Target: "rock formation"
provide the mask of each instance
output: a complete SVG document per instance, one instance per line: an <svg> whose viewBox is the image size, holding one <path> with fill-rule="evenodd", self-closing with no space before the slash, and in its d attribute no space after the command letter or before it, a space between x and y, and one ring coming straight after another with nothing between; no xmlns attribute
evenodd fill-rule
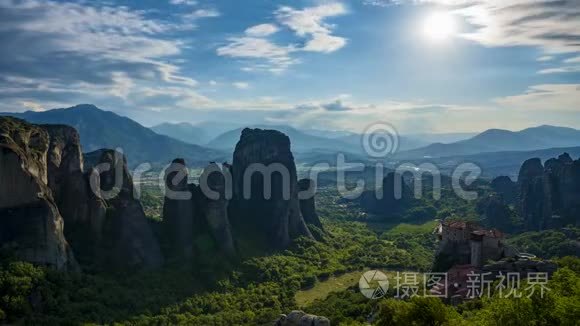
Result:
<svg viewBox="0 0 580 326"><path fill-rule="evenodd" d="M107 203L107 213L103 228L100 260L105 264L113 267L132 268L156 268L161 266L164 260L157 240L154 236L140 202L136 197L132 179L127 167L126 158L119 151L104 149L86 154L99 164L92 168L91 178L93 190Z"/></svg>
<svg viewBox="0 0 580 326"><path fill-rule="evenodd" d="M193 223L196 212L195 201L192 190L188 184L188 170L183 159L175 159L165 172L165 197L163 209L163 221L165 234L169 243L169 255L175 257L180 257L191 258L193 254Z"/></svg>
<svg viewBox="0 0 580 326"><path fill-rule="evenodd" d="M232 191L230 166L226 163L221 166L215 163L211 163L202 174L202 179L205 180L200 186L198 197L201 204L202 212L210 232L219 248L229 256L232 257L236 255L236 251L228 214L228 210L229 200L228 191Z"/></svg>
<svg viewBox="0 0 580 326"><path fill-rule="evenodd" d="M84 165L79 136L78 132L73 127L62 125L43 125L42 127L49 133L50 141L48 156L48 185L51 189L56 203L65 223L65 236L73 248L76 257L79 262L88 264L93 263L98 251L96 244L100 243L102 229L106 213L106 204L91 192L88 176L83 173Z"/></svg>
<svg viewBox="0 0 580 326"><path fill-rule="evenodd" d="M538 158L530 159L524 162L520 170L518 179L519 189L519 209L527 230L540 230L568 224L580 225L580 160L574 160L565 152L557 158L548 159L543 166Z"/></svg>
<svg viewBox="0 0 580 326"><path fill-rule="evenodd" d="M64 221L58 209L48 184L49 180L47 162L50 140L48 132L39 126L28 124L21 120L7 117L0 117L0 247L13 250L17 256L24 260L61 269L76 269L77 265L69 245L64 236Z"/></svg>
<svg viewBox="0 0 580 326"><path fill-rule="evenodd" d="M311 224L323 230L322 224L316 212L315 203L315 194L316 188L315 181L308 179L301 179L298 183L299 191L300 207L301 213L304 219L307 224Z"/></svg>
<svg viewBox="0 0 580 326"><path fill-rule="evenodd" d="M479 200L476 207L477 211L483 218L488 226L498 228L505 232L509 232L512 225L511 218L512 220L512 212L505 202L502 195L493 194Z"/></svg>
<svg viewBox="0 0 580 326"><path fill-rule="evenodd" d="M300 310L295 310L286 315L281 315L278 320L273 324L276 326L330 326L330 323L329 319L325 317L308 314Z"/></svg>
<svg viewBox="0 0 580 326"><path fill-rule="evenodd" d="M322 225L316 213L313 193L302 199L298 198L299 189L308 190L312 182L308 180L297 181L296 170L288 137L275 130L245 129L236 148L233 165L210 163L204 170L199 179L199 186L192 183L187 184L187 169L183 160L176 159L166 171L166 195L163 215L166 237L171 242L170 254L189 250L193 242L193 257L207 256L207 252L212 243L227 256L231 258L246 250L270 248L285 248L293 238L300 236L314 237L305 223L312 224L322 229ZM175 192L188 195L180 199ZM203 248L198 248L200 243L204 243ZM248 193L244 197L244 188Z"/></svg>
<svg viewBox="0 0 580 326"><path fill-rule="evenodd" d="M517 194L518 193L517 188L518 190L517 184L513 181L507 176L499 176L492 180L491 185L492 190L497 193L501 195L504 201L509 204L512 204L516 202Z"/></svg>
<svg viewBox="0 0 580 326"><path fill-rule="evenodd" d="M74 269L78 268L75 255L81 263L92 264L95 268L128 267L159 267L163 260L157 242L144 215L140 202L133 197L133 184L123 156L114 154L113 150L103 150L88 156L94 165L104 163L111 168L98 175L92 167L84 174L83 157L78 133L71 127L60 125L34 125L18 119L3 117L0 121L0 246L10 248L23 260L54 267L58 269ZM117 189L115 176L119 176Z"/></svg>
<svg viewBox="0 0 580 326"><path fill-rule="evenodd" d="M409 187L405 182L401 174L390 172L384 178L380 189L364 191L359 200L362 207L372 213L387 216L399 213L407 206L412 197L411 191Z"/></svg>
<svg viewBox="0 0 580 326"><path fill-rule="evenodd" d="M239 230L241 234L259 234L266 237L265 242L275 248L282 248L287 246L291 239L301 236L313 237L301 214L298 196L298 185L296 169L294 158L290 149L290 140L286 135L278 131L246 128L242 132L240 139L236 146L233 157L232 175L234 192L231 213L233 226Z"/></svg>
<svg viewBox="0 0 580 326"><path fill-rule="evenodd" d="M228 216L228 199L225 190L232 185L227 180L231 180L228 164L220 165L213 163L209 164L204 170L200 179L200 186L187 183L188 170L183 159L175 159L166 171L166 191L164 204L163 221L166 236L170 243L170 255L191 258L196 254L196 250L203 250L194 246L196 238L210 236L217 247L232 258L236 255L236 251Z"/></svg>

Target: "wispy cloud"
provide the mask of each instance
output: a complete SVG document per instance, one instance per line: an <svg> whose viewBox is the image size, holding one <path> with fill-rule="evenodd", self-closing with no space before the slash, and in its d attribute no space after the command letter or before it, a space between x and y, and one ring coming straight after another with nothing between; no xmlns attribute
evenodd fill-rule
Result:
<svg viewBox="0 0 580 326"><path fill-rule="evenodd" d="M554 58L554 56L542 56L538 58L537 61L543 62L553 60Z"/></svg>
<svg viewBox="0 0 580 326"><path fill-rule="evenodd" d="M243 37L236 37L228 39L230 43L217 49L217 54L221 56L226 56L235 58L252 59L261 59L266 60L268 64L263 66L252 65L258 69L264 68L264 70L269 70L273 72L284 70L298 61L290 56L289 54L295 50L292 45L284 46L280 46L275 44L269 40L262 38L245 36Z"/></svg>
<svg viewBox="0 0 580 326"><path fill-rule="evenodd" d="M195 5L199 4L198 3L198 2L194 0L170 0L169 3L175 5L196 6Z"/></svg>
<svg viewBox="0 0 580 326"><path fill-rule="evenodd" d="M538 73L541 74L547 74L566 73L573 73L580 72L580 65L578 66L566 66L554 68L549 68L540 70Z"/></svg>
<svg viewBox="0 0 580 326"><path fill-rule="evenodd" d="M509 108L525 110L540 110L546 112L546 115L555 111L573 111L580 112L580 84L543 84L539 85L531 86L526 92L522 94L504 97L495 99L495 102L504 107Z"/></svg>
<svg viewBox="0 0 580 326"><path fill-rule="evenodd" d="M169 60L182 54L183 42L166 36L183 28L182 23L149 18L148 12L131 9L125 6L93 5L86 3L57 2L45 0L26 0L22 1L0 0L0 37L3 41L0 64L3 68L3 77L0 81L0 97L13 100L14 104L31 99L42 99L51 103L65 102L72 103L79 99L100 101L108 94L129 105L136 103L136 97L153 85L157 85L157 93L167 89L173 97L175 89L181 89L181 98L188 98L191 102L202 99L201 103L208 102L193 89L198 82L183 74L181 68Z"/></svg>
<svg viewBox="0 0 580 326"><path fill-rule="evenodd" d="M245 34L252 37L263 37L271 35L277 32L279 29L276 25L272 24L260 24L251 27L245 30Z"/></svg>
<svg viewBox="0 0 580 326"><path fill-rule="evenodd" d="M246 82L235 82L231 84L235 87L235 88L245 90L250 88L250 84Z"/></svg>
<svg viewBox="0 0 580 326"><path fill-rule="evenodd" d="M333 52L343 47L347 42L346 38L332 35L333 25L323 22L327 18L343 15L347 13L345 6L340 3L332 3L311 7L305 8L301 10L297 10L290 7L282 7L276 13L276 17L280 23L292 29L298 36L310 38L301 50L315 52Z"/></svg>
<svg viewBox="0 0 580 326"><path fill-rule="evenodd" d="M186 19L192 19L194 20L204 18L210 18L219 17L221 14L218 10L214 9L198 9L188 14L184 14L182 17Z"/></svg>
<svg viewBox="0 0 580 326"><path fill-rule="evenodd" d="M281 45L277 44L267 37L281 30L278 26L272 23L256 25L245 29L244 36L228 38L228 45L221 46L217 50L217 55L243 59L264 60L267 63L255 63L246 64L243 71L268 71L276 73L282 72L292 65L301 61L293 56L298 52L311 52L330 53L338 50L347 44L347 39L331 34L335 26L325 22L325 19L348 13L346 9L341 3L330 3L298 10L287 6L282 7L275 11L274 15L277 23L288 28L298 37L302 39L306 38L305 44L301 46L293 43Z"/></svg>

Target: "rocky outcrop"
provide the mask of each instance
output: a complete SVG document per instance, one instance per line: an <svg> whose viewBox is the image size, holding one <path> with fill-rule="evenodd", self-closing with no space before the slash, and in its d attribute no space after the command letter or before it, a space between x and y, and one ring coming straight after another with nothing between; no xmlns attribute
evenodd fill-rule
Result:
<svg viewBox="0 0 580 326"><path fill-rule="evenodd" d="M126 268L156 268L161 266L164 260L157 240L154 236L140 202L135 194L132 178L128 170L126 159L123 154L114 150L104 149L88 154L93 162L99 163L92 167L91 180L93 191L104 200L107 206L107 211L102 232L99 260L106 266Z"/></svg>
<svg viewBox="0 0 580 326"><path fill-rule="evenodd" d="M573 160L566 152L557 158L548 159L543 166L538 158L527 160L521 167L518 179L519 189L519 209L527 230L540 230L569 224L580 225L580 160Z"/></svg>
<svg viewBox="0 0 580 326"><path fill-rule="evenodd" d="M504 201L509 204L512 204L516 202L517 195L518 191L517 183L513 181L507 176L500 176L493 179L491 183L491 187L493 191L501 195Z"/></svg>
<svg viewBox="0 0 580 326"><path fill-rule="evenodd" d="M165 172L165 197L163 209L163 223L166 237L167 237L169 249L168 255L172 257L178 257L191 258L193 254L193 226L194 216L198 213L194 204L193 192L188 183L189 172L183 159L175 159Z"/></svg>
<svg viewBox="0 0 580 326"><path fill-rule="evenodd" d="M0 246L14 251L17 256L24 260L61 269L76 269L77 265L70 247L64 236L64 222L53 197L52 192L48 185L49 178L47 164L50 141L49 133L39 126L31 125L21 120L7 117L0 117Z"/></svg>
<svg viewBox="0 0 580 326"><path fill-rule="evenodd" d="M240 234L260 234L269 246L276 248L282 248L287 246L291 239L301 236L313 237L301 214L299 205L297 176L294 158L290 149L290 139L282 133L274 130L251 129L247 128L242 131L240 139L236 146L233 157L232 175L233 179L233 201L230 210L234 227L240 230Z"/></svg>
<svg viewBox="0 0 580 326"><path fill-rule="evenodd" d="M202 180L206 180L200 186L200 190L198 195L204 217L210 232L217 244L219 248L229 256L234 258L236 251L228 214L229 196L227 191L231 191L231 175L230 166L226 163L219 165L215 163L211 163L202 174Z"/></svg>
<svg viewBox="0 0 580 326"><path fill-rule="evenodd" d="M43 125L42 127L47 131L50 137L50 142L48 154L48 185L51 189L56 203L65 223L65 236L71 245L79 262L86 264L93 264L98 250L96 244L100 243L102 229L106 213L106 203L92 193L89 183L89 176L84 174L84 166L79 134L73 127L62 125Z"/></svg>
<svg viewBox="0 0 580 326"><path fill-rule="evenodd" d="M281 315L278 320L273 324L276 326L330 326L330 320L325 317L308 314L300 310L295 310L286 315Z"/></svg>
<svg viewBox="0 0 580 326"><path fill-rule="evenodd" d="M226 194L228 187L231 191L231 178L228 165L212 163L205 168L200 178L200 186L188 182L188 172L183 159L175 159L165 172L166 178L166 189L164 205L163 220L165 235L169 242L170 251L168 254L173 257L180 257L191 258L206 248L195 248L194 244L198 238L209 236L220 250L230 257L237 256L228 215L228 198Z"/></svg>
<svg viewBox="0 0 580 326"><path fill-rule="evenodd" d="M381 188L374 190L368 190L362 193L359 200L362 207L366 210L372 213L384 216L391 216L399 213L408 206L412 198L411 188L406 184L401 174L393 172L389 172L385 178L384 176Z"/></svg>
<svg viewBox="0 0 580 326"><path fill-rule="evenodd" d="M323 227L318 215L316 212L315 201L315 196L316 186L315 182L311 179L302 179L298 182L300 205L300 210L305 222L308 224L311 224L323 230Z"/></svg>
<svg viewBox="0 0 580 326"><path fill-rule="evenodd" d="M512 225L512 212L501 195L493 194L478 200L476 207L477 213L481 215L486 224L491 227L499 228L505 232L509 232Z"/></svg>

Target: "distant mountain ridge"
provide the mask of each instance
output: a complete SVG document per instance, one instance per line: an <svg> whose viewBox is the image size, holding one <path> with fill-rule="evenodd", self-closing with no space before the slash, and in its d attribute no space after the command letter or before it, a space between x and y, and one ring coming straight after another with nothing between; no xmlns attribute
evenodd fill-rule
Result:
<svg viewBox="0 0 580 326"><path fill-rule="evenodd" d="M225 158L226 154L217 150L209 149L198 145L188 144L170 137L158 134L151 130L128 118L109 111L104 111L93 105L87 104L82 104L67 108L55 109L41 112L29 111L22 113L0 113L4 115L13 116L36 124L64 124L74 127L80 134L82 150L87 153L103 148L121 148L127 156L130 165L135 165L146 162L156 166L162 166L170 163L175 157L182 157L192 166L205 166L210 161Z"/></svg>
<svg viewBox="0 0 580 326"><path fill-rule="evenodd" d="M225 132L241 127L242 125L238 123L208 121L195 123L181 122L174 123L170 122L166 122L150 127L154 131L159 134L171 137L187 143L205 146L207 143Z"/></svg>
<svg viewBox="0 0 580 326"><path fill-rule="evenodd" d="M321 149L328 151L334 151L339 152L343 151L350 152L359 152L362 150L360 146L354 147L340 140L322 137L309 134L292 127L283 125L256 125L248 127L255 128L277 130L282 132L288 136L291 141L292 151L297 153L310 152L314 150ZM211 148L215 148L228 151L232 150L239 139L242 131L245 128L238 128L224 133L215 138L206 145Z"/></svg>
<svg viewBox="0 0 580 326"><path fill-rule="evenodd" d="M163 123L149 128L158 134L163 135L191 144L204 145L209 139L209 138L204 129L195 126L189 123L185 122L179 123Z"/></svg>
<svg viewBox="0 0 580 326"><path fill-rule="evenodd" d="M527 128L520 131L512 131L500 129L490 129L468 139L446 144L440 143L436 143L423 147L398 153L396 158L407 158L440 157L475 154L489 152L514 151L529 151L560 147L569 147L580 146L580 130L564 127L542 125L542 126Z"/></svg>

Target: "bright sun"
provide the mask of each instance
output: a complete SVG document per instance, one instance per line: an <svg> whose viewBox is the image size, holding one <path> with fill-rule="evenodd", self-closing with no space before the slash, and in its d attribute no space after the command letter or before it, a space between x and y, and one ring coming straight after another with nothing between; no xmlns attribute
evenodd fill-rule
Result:
<svg viewBox="0 0 580 326"><path fill-rule="evenodd" d="M442 41L452 36L455 32L456 27L454 19L449 13L443 12L435 12L427 16L423 23L423 33L429 40L434 41Z"/></svg>

